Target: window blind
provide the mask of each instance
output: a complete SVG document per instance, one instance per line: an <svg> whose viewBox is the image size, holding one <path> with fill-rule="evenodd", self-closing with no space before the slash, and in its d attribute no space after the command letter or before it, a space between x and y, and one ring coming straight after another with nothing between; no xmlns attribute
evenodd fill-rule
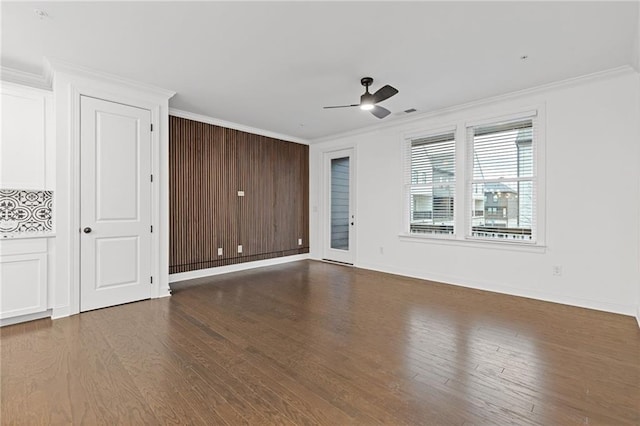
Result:
<svg viewBox="0 0 640 426"><path fill-rule="evenodd" d="M522 242L536 242L536 190L535 159L536 121L535 116L514 121L477 126L467 127L467 172L469 177L467 188L467 205L471 207L467 213L467 236L473 238L510 240Z"/></svg>
<svg viewBox="0 0 640 426"><path fill-rule="evenodd" d="M452 235L454 231L455 177L455 133L451 132L425 137L411 139L406 142L405 159L405 181L409 207L409 232L417 234L437 234Z"/></svg>

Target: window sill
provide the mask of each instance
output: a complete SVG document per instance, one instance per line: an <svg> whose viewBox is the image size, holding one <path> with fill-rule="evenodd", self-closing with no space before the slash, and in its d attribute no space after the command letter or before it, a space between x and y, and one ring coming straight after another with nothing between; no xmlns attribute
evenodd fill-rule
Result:
<svg viewBox="0 0 640 426"><path fill-rule="evenodd" d="M513 251L520 252L539 253L541 254L546 252L546 246L538 244L530 243L499 241L491 241L479 239L459 239L455 237L437 237L406 234L399 234L400 241L408 242L412 242L441 245L447 245L465 247L474 247L486 249L491 249Z"/></svg>

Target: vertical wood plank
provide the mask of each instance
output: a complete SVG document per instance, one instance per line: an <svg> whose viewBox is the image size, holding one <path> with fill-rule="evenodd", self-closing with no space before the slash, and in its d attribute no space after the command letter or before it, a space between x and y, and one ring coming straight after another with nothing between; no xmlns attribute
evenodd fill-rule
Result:
<svg viewBox="0 0 640 426"><path fill-rule="evenodd" d="M170 273L182 272L308 252L309 205L308 146L171 116L170 125ZM237 253L237 247L243 245L243 253ZM223 256L218 255L218 248L223 248ZM238 191L244 191L244 197L238 197ZM297 244L299 238L303 238L303 246Z"/></svg>

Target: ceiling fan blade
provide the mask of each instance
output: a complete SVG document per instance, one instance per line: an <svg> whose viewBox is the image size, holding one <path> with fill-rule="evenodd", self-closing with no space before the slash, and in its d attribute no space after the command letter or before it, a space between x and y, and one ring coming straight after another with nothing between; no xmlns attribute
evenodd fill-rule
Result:
<svg viewBox="0 0 640 426"><path fill-rule="evenodd" d="M386 85L380 89L373 94L373 97L374 103L378 103L383 101L393 96L398 93L398 90L393 87L389 85Z"/></svg>
<svg viewBox="0 0 640 426"><path fill-rule="evenodd" d="M333 106L328 106L322 107L325 109L340 108L355 107L360 105L358 104L353 104L351 105Z"/></svg>
<svg viewBox="0 0 640 426"><path fill-rule="evenodd" d="M376 105L370 112L375 116L380 119L384 118L385 117L391 113L390 111L383 107L378 106Z"/></svg>

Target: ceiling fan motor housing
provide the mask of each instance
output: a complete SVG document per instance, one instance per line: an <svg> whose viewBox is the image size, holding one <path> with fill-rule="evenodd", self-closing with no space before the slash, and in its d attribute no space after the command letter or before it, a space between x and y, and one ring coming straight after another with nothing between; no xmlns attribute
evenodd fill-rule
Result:
<svg viewBox="0 0 640 426"><path fill-rule="evenodd" d="M367 89L367 92L362 95L361 96L361 102L360 100L361 105L364 104L369 104L373 105L375 103L373 98L373 94L370 94Z"/></svg>

